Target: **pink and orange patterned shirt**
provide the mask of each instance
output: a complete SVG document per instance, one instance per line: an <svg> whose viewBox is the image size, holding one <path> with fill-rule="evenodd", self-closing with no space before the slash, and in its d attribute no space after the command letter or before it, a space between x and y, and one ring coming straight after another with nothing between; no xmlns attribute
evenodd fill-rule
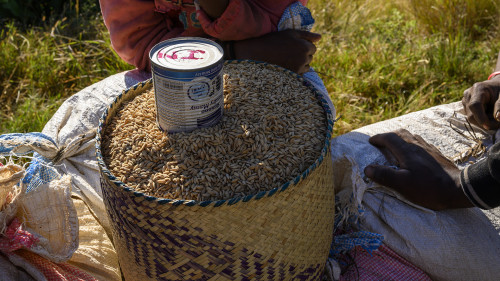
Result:
<svg viewBox="0 0 500 281"><path fill-rule="evenodd" d="M219 19L212 20L201 10L195 9L194 0L100 0L101 9L105 23L110 33L112 46L121 58L140 69L150 71L149 51L155 44L168 39L177 37L192 36L212 38L223 40L241 40L260 36L277 30L277 24L280 19L285 8L298 0L230 0L228 6ZM304 6L308 0L299 0Z"/></svg>

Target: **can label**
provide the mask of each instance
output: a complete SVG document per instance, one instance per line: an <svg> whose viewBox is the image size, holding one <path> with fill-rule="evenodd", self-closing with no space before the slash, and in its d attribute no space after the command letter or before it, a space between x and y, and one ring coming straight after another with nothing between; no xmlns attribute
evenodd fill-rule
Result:
<svg viewBox="0 0 500 281"><path fill-rule="evenodd" d="M213 126L219 122L223 113L223 82L222 78L223 60L223 52L221 47L208 39L200 38L178 38L162 42L153 47L150 53L158 124L161 129L170 133L191 131L197 128Z"/></svg>

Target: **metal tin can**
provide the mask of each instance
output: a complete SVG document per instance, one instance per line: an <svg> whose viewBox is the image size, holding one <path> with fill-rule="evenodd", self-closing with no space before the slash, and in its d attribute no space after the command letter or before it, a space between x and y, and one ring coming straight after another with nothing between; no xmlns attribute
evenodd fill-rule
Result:
<svg viewBox="0 0 500 281"><path fill-rule="evenodd" d="M222 117L224 104L223 91L223 50L221 46L208 39L192 37L186 37L167 40L155 45L151 50L149 54L151 65L157 114L157 122L160 129L169 133L188 132L197 128L213 126L219 122Z"/></svg>

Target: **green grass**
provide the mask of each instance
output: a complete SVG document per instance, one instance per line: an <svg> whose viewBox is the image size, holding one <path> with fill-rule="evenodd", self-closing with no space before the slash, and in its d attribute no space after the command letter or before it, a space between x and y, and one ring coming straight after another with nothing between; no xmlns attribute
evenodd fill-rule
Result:
<svg viewBox="0 0 500 281"><path fill-rule="evenodd" d="M11 23L7 24L0 32L0 87L2 110L0 114L0 133L18 132L41 131L43 127L64 100L80 90L115 73L132 68L118 57L111 49L108 34L99 16L78 22L64 19L54 22L51 26L39 27L34 27L24 30Z"/></svg>
<svg viewBox="0 0 500 281"><path fill-rule="evenodd" d="M335 105L337 109L337 114L342 116L335 128L335 135L342 134L362 126L433 106L460 100L464 91L475 82L485 80L493 69L500 47L498 31L491 27L481 29L483 33L479 33L479 27L473 35L466 30L456 30L452 33L448 29L428 28L433 22L423 14L413 13L409 5L417 5L417 1L401 1L389 4L383 1L343 1L319 0L310 2L311 9L317 20L315 31L323 34L313 66L320 72ZM447 17L446 12L452 12L444 10L442 16ZM498 16L498 7L494 6L495 10ZM434 22L438 27L440 22Z"/></svg>
<svg viewBox="0 0 500 281"><path fill-rule="evenodd" d="M362 126L433 106L460 100L464 90L475 82L484 80L493 69L500 48L499 23L499 7L495 0L404 0L394 1L372 0L310 0L309 5L316 20L315 31L323 34L313 65L323 79L341 118L335 128L335 135L341 134ZM0 113L0 133L39 131L65 99L87 86L115 73L132 68L117 57L110 47L109 36L100 17L82 10L79 17L47 19L43 26L23 29L12 23L5 24L0 33L0 103L3 109Z"/></svg>

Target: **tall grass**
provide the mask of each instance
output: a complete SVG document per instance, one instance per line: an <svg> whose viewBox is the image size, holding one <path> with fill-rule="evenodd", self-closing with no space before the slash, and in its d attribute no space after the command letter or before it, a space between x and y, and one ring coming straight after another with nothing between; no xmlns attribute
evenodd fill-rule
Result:
<svg viewBox="0 0 500 281"><path fill-rule="evenodd" d="M451 37L466 35L472 38L479 38L490 35L496 31L500 22L499 13L499 7L500 3L496 0L409 0L406 4L410 11L420 24L428 33L433 34L439 33Z"/></svg>
<svg viewBox="0 0 500 281"><path fill-rule="evenodd" d="M313 65L323 79L341 118L335 127L335 134L341 134L361 126L432 106L460 100L464 90L475 82L484 80L493 69L500 46L498 23L500 16L497 0L398 0L394 1L374 0L310 0L309 5L316 20L315 31L323 34ZM99 15L95 11L95 0L86 0L79 3L91 3L86 6L80 4L77 16L60 15L46 20L39 26L25 29L18 23L4 23L0 33L0 133L39 131L62 102L66 98L87 86L115 73L131 68L112 51L108 34Z"/></svg>
<svg viewBox="0 0 500 281"><path fill-rule="evenodd" d="M110 49L109 36L99 17L94 17L81 26L76 25L74 20L70 22L66 17L56 22L51 26L41 27L34 27L24 30L11 23L7 24L0 32L0 63L1 67L0 76L0 101L2 105L0 113L0 132L15 132L40 131L64 99L77 92L85 87L119 71L131 68Z"/></svg>
<svg viewBox="0 0 500 281"><path fill-rule="evenodd" d="M420 7L420 11L432 7L425 1L402 0L393 2L376 0L334 1L319 0L310 2L311 9L317 20L315 31L323 34L313 66L319 71L336 106L338 115L343 115L335 128L337 134L342 134L358 127L436 105L460 100L464 91L475 82L484 80L493 69L500 46L498 31L494 27L486 26L476 29L485 31L482 35L473 34L463 27L452 34L439 25L431 31L423 27L441 24L425 17L425 13L417 13L416 7ZM442 10L442 18L454 17L457 10ZM493 5L488 13L499 15L498 7ZM460 17L476 16L462 13ZM476 26L484 22L475 21Z"/></svg>

